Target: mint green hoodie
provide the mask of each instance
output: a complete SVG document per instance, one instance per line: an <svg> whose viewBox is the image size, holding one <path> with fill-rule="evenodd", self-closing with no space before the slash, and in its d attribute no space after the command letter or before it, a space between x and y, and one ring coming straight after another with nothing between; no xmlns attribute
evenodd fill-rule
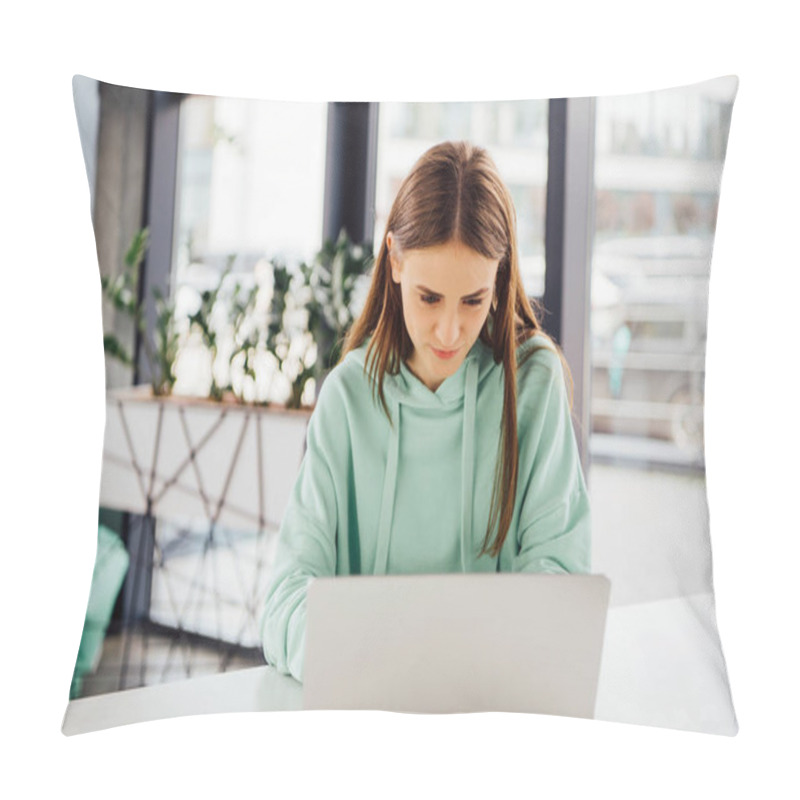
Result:
<svg viewBox="0 0 800 800"><path fill-rule="evenodd" d="M374 396L364 368L366 345L351 353L328 375L309 423L306 451L280 530L277 554L262 616L262 638L265 657L270 664L302 681L307 587L314 577L336 575L519 571L542 572L588 572L590 567L590 521L588 497L579 459L560 359L539 335L519 346L518 361L529 348L535 351L518 369L518 425L519 459L518 488L511 525L499 557L479 556L487 528L501 426L504 381L502 364L495 364L491 351L478 339L458 370L433 392L403 365L398 375L385 377L384 390L393 425Z"/></svg>

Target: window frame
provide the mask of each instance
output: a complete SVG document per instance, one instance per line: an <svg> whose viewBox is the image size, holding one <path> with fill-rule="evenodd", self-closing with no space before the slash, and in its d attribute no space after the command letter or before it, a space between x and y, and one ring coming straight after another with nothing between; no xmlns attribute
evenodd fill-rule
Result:
<svg viewBox="0 0 800 800"><path fill-rule="evenodd" d="M589 98L550 99L548 111L548 161L545 222L545 291L541 301L545 309L544 327L561 348L572 372L575 431L583 468L588 478L590 418L590 308L591 258L594 227L594 166L595 98ZM343 226L354 241L373 242L379 103L329 102L328 113L322 240L336 238ZM178 163L180 105L186 94L154 92L151 103L148 156L145 174L147 200L144 221L150 232L148 252L142 266L141 296L146 298L146 336L152 336L156 322L155 308L148 298L156 285L168 297L174 249ZM135 383L149 380L148 369L137 334Z"/></svg>

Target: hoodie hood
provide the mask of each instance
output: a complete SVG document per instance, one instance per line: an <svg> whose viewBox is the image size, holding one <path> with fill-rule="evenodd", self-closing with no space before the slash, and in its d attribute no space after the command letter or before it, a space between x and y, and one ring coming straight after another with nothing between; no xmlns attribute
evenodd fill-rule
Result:
<svg viewBox="0 0 800 800"><path fill-rule="evenodd" d="M493 369L501 367L494 360L492 352L478 339L456 372L446 378L434 393L402 363L398 375L386 375L384 379L384 392L391 415L392 425L381 499L374 574L387 574L397 480L399 447L403 429L403 407L438 410L445 414L462 414L461 466L461 505L460 556L462 572L468 572L470 544L473 540L472 500L474 495L476 412L479 385ZM352 353L363 367L366 353L365 346Z"/></svg>
<svg viewBox="0 0 800 800"><path fill-rule="evenodd" d="M461 405L468 389L467 380L468 373L473 369L477 369L477 382L475 390L494 369L498 369L502 366L495 363L492 351L478 339L468 353L457 371L451 376L444 380L434 393L402 363L398 374L394 375L387 373L384 379L384 392L390 408L395 402L410 407L432 409L452 410ZM350 353L347 358L352 359L363 368L365 364L367 343Z"/></svg>

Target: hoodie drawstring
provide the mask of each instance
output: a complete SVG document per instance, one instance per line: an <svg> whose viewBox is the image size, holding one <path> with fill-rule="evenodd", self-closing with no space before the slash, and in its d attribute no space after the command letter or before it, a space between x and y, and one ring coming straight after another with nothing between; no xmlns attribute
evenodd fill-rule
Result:
<svg viewBox="0 0 800 800"><path fill-rule="evenodd" d="M392 418L393 422L383 488L378 530L378 538L374 574L379 575L386 574L388 562L389 545L395 498L400 432L400 403L395 398L392 407Z"/></svg>
<svg viewBox="0 0 800 800"><path fill-rule="evenodd" d="M478 363L473 360L468 363L465 384L462 444L462 480L461 491L462 511L461 534L461 556L462 572L468 572L467 555L471 547L472 535L472 515L474 483L474 443L476 400L478 376Z"/></svg>

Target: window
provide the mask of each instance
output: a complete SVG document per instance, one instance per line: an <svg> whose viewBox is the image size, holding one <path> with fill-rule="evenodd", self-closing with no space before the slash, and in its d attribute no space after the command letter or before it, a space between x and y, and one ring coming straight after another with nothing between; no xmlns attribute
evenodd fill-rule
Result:
<svg viewBox="0 0 800 800"><path fill-rule="evenodd" d="M467 140L488 150L510 190L517 212L520 264L526 291L532 296L542 296L544 288L544 235L547 168L547 101L533 101L424 103L384 103L380 104L376 198L375 253L382 238L390 208L402 180L419 157L431 146L445 140Z"/></svg>
<svg viewBox="0 0 800 800"><path fill-rule="evenodd" d="M199 292L216 287L229 259L233 259L230 288L237 279L245 289L252 285L257 263L276 258L291 267L312 258L321 245L325 166L327 107L325 103L297 103L191 96L183 100L180 111L175 236L171 284L179 329L186 334L189 316L199 305ZM176 366L176 392L206 395L211 369L201 349L186 341L181 347ZM223 333L218 344L222 352L230 343Z"/></svg>
<svg viewBox="0 0 800 800"><path fill-rule="evenodd" d="M701 466L703 439L702 421L708 280L720 178L736 80L723 78L700 85L638 95L598 98L596 107L595 222L592 286L592 450L594 455L635 454L639 460Z"/></svg>

